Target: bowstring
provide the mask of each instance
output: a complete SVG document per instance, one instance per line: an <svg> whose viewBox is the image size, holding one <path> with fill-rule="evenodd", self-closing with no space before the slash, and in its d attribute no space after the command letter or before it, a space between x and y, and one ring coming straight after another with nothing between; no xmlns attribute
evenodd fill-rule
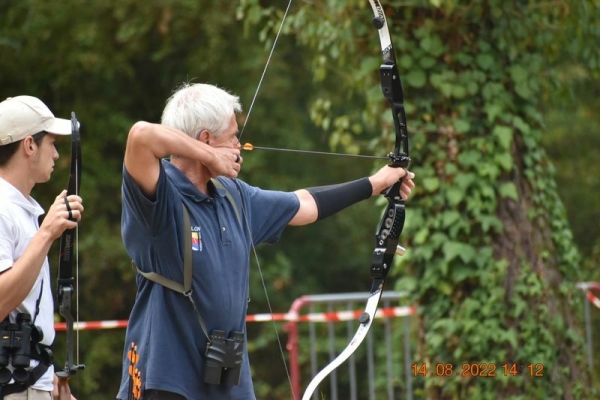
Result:
<svg viewBox="0 0 600 400"><path fill-rule="evenodd" d="M268 292L267 287L260 263L250 228L245 208L242 200L242 210L244 221L250 240L252 249L259 273L261 282L265 295L266 301L271 318L272 325L275 332L280 354L282 359L287 379L291 388L293 387L282 344L273 315L273 311ZM289 0L268 56L256 89L249 107L246 117L237 140L241 141L243 135L264 80L276 46L293 0ZM295 400L294 390L291 390L293 400Z"/></svg>
<svg viewBox="0 0 600 400"><path fill-rule="evenodd" d="M244 132L256 101L267 71L271 61L276 46L289 11L291 7L293 0L289 0L277 32L276 36L272 45L266 62L250 105L246 117L239 134L238 140L241 141Z"/></svg>
<svg viewBox="0 0 600 400"><path fill-rule="evenodd" d="M76 333L76 365L80 365L80 334L79 329L80 317L79 294L79 223L76 224L75 231L75 263L76 267L75 271L76 303L76 323L77 329L75 329ZM76 189L75 191L78 196L80 193L80 184L79 179L76 179ZM75 170L76 168L75 174L76 178L80 173L78 164L76 162ZM79 151L78 157L81 157L81 149ZM78 378L78 385L79 383L79 376Z"/></svg>
<svg viewBox="0 0 600 400"><path fill-rule="evenodd" d="M255 245L253 240L251 231L249 229L249 224L242 200L242 205L243 209L244 219L251 243L252 250L257 264L257 268L258 268L262 286L265 294L267 306L271 317L271 322L276 335L276 338L287 378L291 388L292 386L291 375L290 375L285 356L281 339L278 333L277 326L274 318L273 317L273 311L269 296L268 295L268 291L265 279L263 275ZM295 400L295 396L293 390L291 391L293 400Z"/></svg>

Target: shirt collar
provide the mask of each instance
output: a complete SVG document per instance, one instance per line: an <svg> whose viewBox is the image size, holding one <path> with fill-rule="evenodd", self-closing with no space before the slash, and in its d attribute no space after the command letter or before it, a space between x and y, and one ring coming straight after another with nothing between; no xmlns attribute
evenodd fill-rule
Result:
<svg viewBox="0 0 600 400"><path fill-rule="evenodd" d="M210 199L210 196L202 192L187 178L183 172L173 165L167 160L162 160L162 164L166 172L169 179L176 183L177 190L184 196L188 197L195 201L200 202ZM208 190L213 194L222 198L224 198L226 194L224 190L216 188L211 179L208 183Z"/></svg>
<svg viewBox="0 0 600 400"><path fill-rule="evenodd" d="M3 193L3 197L12 203L19 206L29 213L35 217L39 217L40 215L44 214L44 210L31 196L25 197L20 191L7 181L0 177L0 192Z"/></svg>

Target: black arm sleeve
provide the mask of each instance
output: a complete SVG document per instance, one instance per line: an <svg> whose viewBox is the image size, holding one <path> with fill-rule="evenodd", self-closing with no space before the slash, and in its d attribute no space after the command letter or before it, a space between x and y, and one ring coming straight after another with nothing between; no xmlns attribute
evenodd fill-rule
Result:
<svg viewBox="0 0 600 400"><path fill-rule="evenodd" d="M372 186L368 178L364 178L354 181L333 185L314 187L305 189L314 197L318 210L318 216L317 220L321 220L330 216L358 202L371 197L372 193Z"/></svg>

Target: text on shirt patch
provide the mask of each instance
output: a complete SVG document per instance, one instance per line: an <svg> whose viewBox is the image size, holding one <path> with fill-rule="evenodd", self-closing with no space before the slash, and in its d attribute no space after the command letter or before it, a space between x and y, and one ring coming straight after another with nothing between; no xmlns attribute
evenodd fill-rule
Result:
<svg viewBox="0 0 600 400"><path fill-rule="evenodd" d="M201 232L200 227L191 227L191 231L192 249L194 251L202 251L202 243Z"/></svg>

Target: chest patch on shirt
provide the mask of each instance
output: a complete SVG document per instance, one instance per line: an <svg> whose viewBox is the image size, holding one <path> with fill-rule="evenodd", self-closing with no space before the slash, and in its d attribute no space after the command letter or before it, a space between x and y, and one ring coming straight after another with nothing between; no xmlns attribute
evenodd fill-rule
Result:
<svg viewBox="0 0 600 400"><path fill-rule="evenodd" d="M201 228L197 226L193 226L192 228L191 226L191 236L192 250L195 251L202 251L202 245Z"/></svg>

